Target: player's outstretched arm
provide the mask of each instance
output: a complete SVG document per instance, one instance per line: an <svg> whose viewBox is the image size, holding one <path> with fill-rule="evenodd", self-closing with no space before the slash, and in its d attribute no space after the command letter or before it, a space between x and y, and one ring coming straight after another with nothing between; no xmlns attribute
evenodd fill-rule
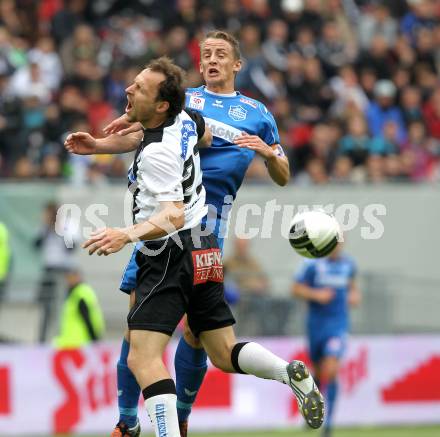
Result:
<svg viewBox="0 0 440 437"><path fill-rule="evenodd" d="M184 223L184 207L182 201L164 201L160 203L159 212L146 221L123 229L111 228L106 228L100 229L92 233L90 237L81 247L88 249L89 255L95 254L108 256L107 255L118 252L128 243L133 242L160 238L173 233L183 227Z"/></svg>
<svg viewBox="0 0 440 437"><path fill-rule="evenodd" d="M88 133L82 132L77 132L69 135L64 144L66 149L71 153L82 155L103 154L112 154L127 153L136 149L142 139L142 132L133 133L125 136L113 135L100 139L96 139Z"/></svg>
<svg viewBox="0 0 440 437"><path fill-rule="evenodd" d="M280 145L276 144L269 146L257 135L250 135L244 132L242 135L234 140L234 143L241 147L253 150L265 159L270 177L276 183L281 186L285 186L289 182L290 176L289 162L284 154Z"/></svg>
<svg viewBox="0 0 440 437"><path fill-rule="evenodd" d="M290 179L290 171L289 162L282 149L279 144L275 144L269 147L273 150L274 154L270 159L266 159L267 167L270 177L276 183L281 186L286 186Z"/></svg>
<svg viewBox="0 0 440 437"><path fill-rule="evenodd" d="M359 288L357 283L355 279L353 279L350 284L350 287L348 297L348 302L350 306L355 307L360 305L362 300L362 296Z"/></svg>
<svg viewBox="0 0 440 437"><path fill-rule="evenodd" d="M303 283L295 282L292 286L291 292L293 297L300 298L304 300L309 301L315 302L323 305L327 304L334 298L335 294L334 290L330 288L325 288L315 289Z"/></svg>

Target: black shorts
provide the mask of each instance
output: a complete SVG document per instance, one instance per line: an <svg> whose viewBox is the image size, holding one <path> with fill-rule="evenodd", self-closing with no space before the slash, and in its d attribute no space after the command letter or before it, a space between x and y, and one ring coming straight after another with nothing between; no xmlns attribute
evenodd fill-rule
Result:
<svg viewBox="0 0 440 437"><path fill-rule="evenodd" d="M186 312L189 326L194 335L198 336L200 332L233 325L235 321L230 309L224 298L223 269L221 254L216 237L212 235L200 237L199 242L195 248L189 229L178 233L182 248L171 237L166 241L146 242L144 247L150 252L157 251L154 255L141 250L136 254L136 261L139 267L136 280L136 303L129 313L127 318L129 330L147 330L156 331L171 335Z"/></svg>

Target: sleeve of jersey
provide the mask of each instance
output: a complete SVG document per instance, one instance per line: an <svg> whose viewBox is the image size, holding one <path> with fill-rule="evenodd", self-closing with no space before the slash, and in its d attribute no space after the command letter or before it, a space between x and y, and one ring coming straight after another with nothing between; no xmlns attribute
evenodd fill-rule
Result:
<svg viewBox="0 0 440 437"><path fill-rule="evenodd" d="M205 132L205 122L203 117L199 112L188 109L185 109L185 110L191 118L196 124L198 139L202 138Z"/></svg>
<svg viewBox="0 0 440 437"><path fill-rule="evenodd" d="M167 147L163 148L145 156L143 158L139 165L139 169L138 176L157 201L183 201L182 174L181 162L180 157Z"/></svg>
<svg viewBox="0 0 440 437"><path fill-rule="evenodd" d="M312 286L313 284L314 272L315 272L313 264L306 262L304 262L300 267L296 274L295 273L294 280L297 282L305 285Z"/></svg>
<svg viewBox="0 0 440 437"><path fill-rule="evenodd" d="M274 144L280 144L280 141L278 129L275 120L273 116L264 105L260 104L259 107L262 117L262 121L259 134L260 138L262 138L264 142L270 146Z"/></svg>

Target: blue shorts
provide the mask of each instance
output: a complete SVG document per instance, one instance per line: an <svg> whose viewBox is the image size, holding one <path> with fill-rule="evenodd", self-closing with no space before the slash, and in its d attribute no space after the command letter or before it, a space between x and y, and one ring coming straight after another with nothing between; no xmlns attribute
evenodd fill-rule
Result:
<svg viewBox="0 0 440 437"><path fill-rule="evenodd" d="M129 261L124 271L119 287L121 291L127 294L131 294L132 290L134 290L136 286L136 280L137 276L138 266L136 262L136 254L140 246L136 245L133 251ZM218 241L218 245L223 253L223 247L224 239L217 238Z"/></svg>
<svg viewBox="0 0 440 437"><path fill-rule="evenodd" d="M317 336L309 335L308 339L309 341L309 349L310 357L313 363L317 363L326 357L331 356L341 359L345 353L347 342L347 334L344 332L340 332L338 333L330 333L326 335L321 335Z"/></svg>

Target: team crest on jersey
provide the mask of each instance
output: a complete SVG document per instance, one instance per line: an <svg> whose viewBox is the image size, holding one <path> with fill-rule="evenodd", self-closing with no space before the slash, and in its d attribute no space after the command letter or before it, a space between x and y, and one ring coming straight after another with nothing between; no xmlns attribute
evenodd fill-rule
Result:
<svg viewBox="0 0 440 437"><path fill-rule="evenodd" d="M249 99L245 98L240 98L240 102L244 103L249 105L255 109L257 108L257 104L253 101Z"/></svg>
<svg viewBox="0 0 440 437"><path fill-rule="evenodd" d="M193 109L199 110L203 110L205 102L205 98L199 97L200 96L191 95L188 106Z"/></svg>
<svg viewBox="0 0 440 437"><path fill-rule="evenodd" d="M242 121L246 119L247 115L247 110L246 110L240 105L236 105L238 106L230 106L228 113L229 117L233 119L235 121Z"/></svg>

